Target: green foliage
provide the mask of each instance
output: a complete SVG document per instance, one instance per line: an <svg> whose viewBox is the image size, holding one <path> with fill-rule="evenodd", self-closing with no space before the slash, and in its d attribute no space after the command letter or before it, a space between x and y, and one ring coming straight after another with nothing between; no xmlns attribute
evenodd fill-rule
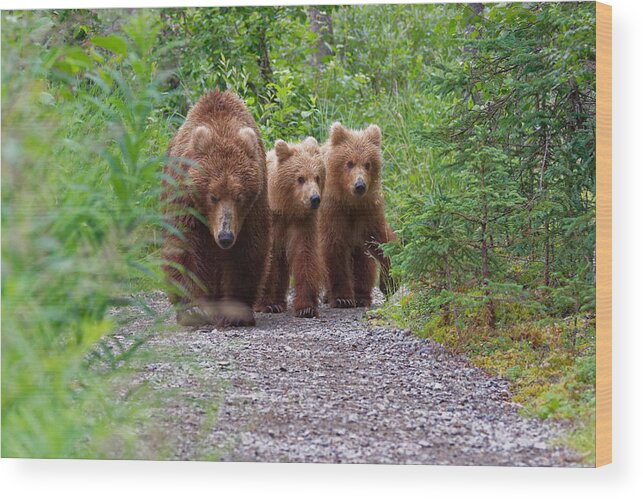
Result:
<svg viewBox="0 0 643 499"><path fill-rule="evenodd" d="M545 313L561 316L594 310L595 250L595 46L594 6L589 4L496 4L485 6L483 11L467 16L466 27L455 30L462 48L454 57L441 59L425 85L447 105L442 118L434 121L426 135L434 150L440 151L440 159L430 164L436 186L431 193L409 199L397 228L401 242L388 248L400 278L425 282L439 294L446 290L453 296L478 295L479 286L483 286L488 328L494 329L502 319L496 309L503 300L531 301ZM507 293L508 286L525 292Z"/></svg>
<svg viewBox="0 0 643 499"><path fill-rule="evenodd" d="M123 34L91 37L87 46L56 44L56 40L67 36L59 32L55 14L37 13L3 14L2 133L2 226L11 237L2 239L2 309L2 455L40 457L97 457L116 426L133 415L118 405L108 382L114 370L130 358L141 342L127 343L101 340L116 324L108 313L112 306L123 304L137 279L149 280L160 286L158 265L149 254L159 219L157 202L161 159L153 146L157 132L150 124L160 96L154 62L150 59L158 30L147 16L135 16L123 28ZM35 43L23 43L34 24L44 27ZM121 427L120 435L127 435L128 427Z"/></svg>
<svg viewBox="0 0 643 499"><path fill-rule="evenodd" d="M177 113L184 115L203 93L218 88L232 90L243 98L256 119L269 146L278 138L294 140L317 134L319 115L314 87L314 73L308 62L312 48L305 9L301 7L272 7L261 8L236 7L232 8L164 9L161 14L164 20L163 43L175 44L180 47L168 60L168 68L175 71L175 82L179 89L166 103L166 112L171 115Z"/></svg>

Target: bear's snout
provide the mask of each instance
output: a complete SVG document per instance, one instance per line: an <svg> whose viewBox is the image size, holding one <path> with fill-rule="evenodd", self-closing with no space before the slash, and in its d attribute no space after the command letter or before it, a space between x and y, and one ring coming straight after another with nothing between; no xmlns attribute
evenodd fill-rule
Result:
<svg viewBox="0 0 643 499"><path fill-rule="evenodd" d="M358 179L354 185L354 192L358 195L362 196L361 195L365 194L366 190L366 184L362 178L358 178Z"/></svg>
<svg viewBox="0 0 643 499"><path fill-rule="evenodd" d="M235 242L235 238L233 233L229 231L222 231L218 233L217 238L219 244L222 249L227 249L231 247Z"/></svg>
<svg viewBox="0 0 643 499"><path fill-rule="evenodd" d="M310 197L310 204L311 208L316 209L320 206L321 199L319 195L320 194L315 194Z"/></svg>
<svg viewBox="0 0 643 499"><path fill-rule="evenodd" d="M238 216L233 203L228 200L223 200L218 202L209 218L212 220L211 227L211 232L217 244L220 248L225 250L230 248L234 245L239 229L237 218Z"/></svg>

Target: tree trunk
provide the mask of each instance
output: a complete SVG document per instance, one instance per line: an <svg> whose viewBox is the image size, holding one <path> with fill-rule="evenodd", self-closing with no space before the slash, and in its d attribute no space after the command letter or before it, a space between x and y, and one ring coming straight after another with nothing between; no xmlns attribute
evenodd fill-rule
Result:
<svg viewBox="0 0 643 499"><path fill-rule="evenodd" d="M547 220L544 227L545 234L544 249L545 254L544 257L544 286L550 286L550 269L551 265L550 244L549 221Z"/></svg>
<svg viewBox="0 0 643 499"><path fill-rule="evenodd" d="M329 46L332 42L333 35L332 24L332 18L330 14L320 11L319 7L311 6L308 9L311 30L316 36L316 41L312 55L312 64L319 70L324 68L323 57L334 55Z"/></svg>
<svg viewBox="0 0 643 499"><path fill-rule="evenodd" d="M490 273L489 268L489 250L487 242L487 224L486 221L481 223L482 238L481 243L482 275L482 284L485 289L484 293L485 295L487 314L486 319L487 325L491 330L495 330L496 324L496 319L495 308L489 288Z"/></svg>
<svg viewBox="0 0 643 499"><path fill-rule="evenodd" d="M485 296L487 312L487 325L491 330L495 330L496 322L495 308L489 288L490 273L489 266L488 227L488 205L486 195L484 191L486 184L486 170L483 163L480 170L480 176L482 192L481 202L482 208L482 220L480 224L481 232L481 246L482 280L482 284L485 290Z"/></svg>
<svg viewBox="0 0 643 499"><path fill-rule="evenodd" d="M265 26L262 26L259 30L258 46L259 50L258 59L260 71L263 79L266 84L273 83L273 74L270 62L269 49Z"/></svg>
<svg viewBox="0 0 643 499"><path fill-rule="evenodd" d="M481 13L484 9L484 3L470 3L469 6L477 15L480 15Z"/></svg>
<svg viewBox="0 0 643 499"><path fill-rule="evenodd" d="M482 270L483 285L489 277L488 250L486 232L487 228L486 221L481 224L482 235L481 246Z"/></svg>
<svg viewBox="0 0 643 499"><path fill-rule="evenodd" d="M458 344L460 344L462 337L459 325L458 306L452 301L450 305L451 311L451 316L453 324L455 328L458 340ZM448 255L445 258L445 273L447 285L447 288L450 293L453 293L453 286L449 264Z"/></svg>
<svg viewBox="0 0 643 499"><path fill-rule="evenodd" d="M481 14L484 9L484 3L471 3L467 5L477 16L481 15ZM476 27L472 24L466 26L464 32L467 39ZM463 48L465 52L473 53L475 51L474 47L467 46Z"/></svg>

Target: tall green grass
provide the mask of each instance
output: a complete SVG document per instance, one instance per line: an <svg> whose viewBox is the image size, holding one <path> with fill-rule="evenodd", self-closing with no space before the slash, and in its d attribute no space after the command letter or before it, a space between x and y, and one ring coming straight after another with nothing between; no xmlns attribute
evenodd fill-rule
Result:
<svg viewBox="0 0 643 499"><path fill-rule="evenodd" d="M116 326L108 312L111 307L129 302L138 282L153 282L156 288L161 285L154 254L160 221L157 202L166 124L153 111L160 97L159 75L152 57L158 26L144 14L133 16L117 35L97 36L82 43L62 31L57 12L3 12L2 21L2 351L2 457L101 457L118 428L122 438L134 438L126 427L133 417L109 387L109 380L140 343L106 345L98 341Z"/></svg>

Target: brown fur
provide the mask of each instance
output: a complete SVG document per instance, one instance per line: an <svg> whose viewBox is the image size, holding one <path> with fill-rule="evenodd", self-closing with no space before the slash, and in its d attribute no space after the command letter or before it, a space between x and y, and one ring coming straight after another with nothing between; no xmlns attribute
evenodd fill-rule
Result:
<svg viewBox="0 0 643 499"><path fill-rule="evenodd" d="M331 307L340 308L370 306L372 301L371 294L377 275L377 261L380 265L380 289L387 295L393 291L394 286L389 274L390 262L384 255L379 245L396 238L385 218L383 197L381 193L381 132L378 126L372 125L361 131L350 130L335 122L331 128L330 137L323 147L326 163L326 188L319 218L322 255L327 274L326 297ZM361 185L364 189L362 196L356 193L356 185Z"/></svg>
<svg viewBox="0 0 643 499"><path fill-rule="evenodd" d="M162 198L169 216L169 224L183 233L182 238L173 230L168 230L163 250L165 262L163 269L174 290L169 298L177 307L177 320L184 325L211 323L218 325L254 325L253 305L260 293L268 262L271 239L267 190L267 175L264 146L256 124L242 101L233 93L215 91L203 96L192 109L170 144L168 152L170 159L165 168L164 192Z"/></svg>
<svg viewBox="0 0 643 499"><path fill-rule="evenodd" d="M319 145L314 138L310 137L300 144L290 145L280 139L276 142L275 149L269 152L267 156L269 183L269 201L274 232L271 263L264 295L256 307L257 311L278 313L285 311L289 276L293 275L295 292L293 307L293 314L297 317L317 317L319 289L323 283L322 267L319 254L317 212L311 200L316 196L323 198L322 194L325 179L324 162Z"/></svg>

